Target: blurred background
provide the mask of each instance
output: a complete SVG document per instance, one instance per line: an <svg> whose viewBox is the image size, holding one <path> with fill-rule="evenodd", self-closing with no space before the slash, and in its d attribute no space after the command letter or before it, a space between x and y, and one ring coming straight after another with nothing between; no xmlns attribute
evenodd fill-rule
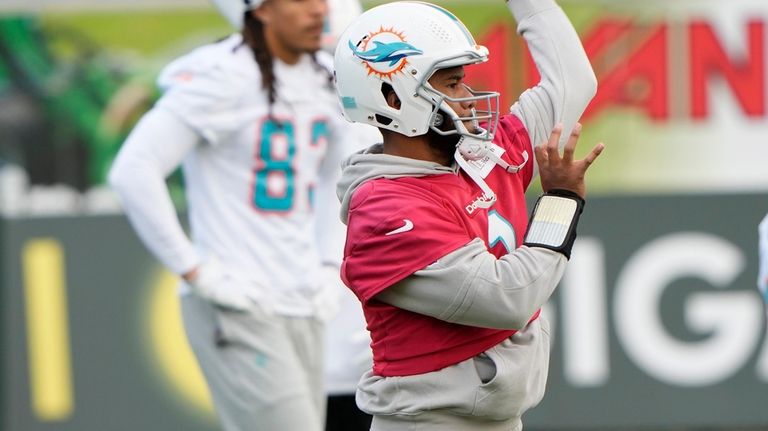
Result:
<svg viewBox="0 0 768 431"><path fill-rule="evenodd" d="M554 324L554 347L547 395L541 405L526 415L526 430L768 430L768 345L765 334L765 307L755 287L757 272L757 225L768 210L768 129L766 60L768 5L764 0L559 0L580 34L599 80L599 91L583 118L582 151L601 140L607 147L588 177L589 200L568 272L546 310ZM162 65L194 47L226 36L232 29L206 0L0 0L0 429L11 431L52 430L216 430L206 389L183 334L176 298L176 281L140 244L104 183L110 163L133 124L158 96L154 81ZM434 1L452 10L491 51L491 61L468 71L472 87L501 90L506 106L539 78L509 13L501 1ZM180 209L184 207L178 175L169 179Z"/></svg>

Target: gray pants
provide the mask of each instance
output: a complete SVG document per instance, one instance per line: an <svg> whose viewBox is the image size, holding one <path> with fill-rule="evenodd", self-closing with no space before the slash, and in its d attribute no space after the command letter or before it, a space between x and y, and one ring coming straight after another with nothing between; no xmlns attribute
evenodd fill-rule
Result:
<svg viewBox="0 0 768 431"><path fill-rule="evenodd" d="M478 356L440 370L423 374L399 377L380 377L369 371L360 380L356 396L357 403L361 410L374 415L371 431L522 431L521 415L540 402L544 394L548 372L550 345L549 324L542 316L517 333Z"/></svg>
<svg viewBox="0 0 768 431"><path fill-rule="evenodd" d="M323 387L323 324L313 318L296 318L268 315L256 307L247 313L224 310L192 294L181 297L182 315L187 337L204 375L223 429L227 431L320 431L324 428L326 399Z"/></svg>

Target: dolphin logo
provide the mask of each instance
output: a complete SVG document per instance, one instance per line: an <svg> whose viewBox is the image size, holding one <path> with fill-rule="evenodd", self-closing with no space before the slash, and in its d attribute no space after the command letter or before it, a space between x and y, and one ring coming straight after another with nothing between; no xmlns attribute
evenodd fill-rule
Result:
<svg viewBox="0 0 768 431"><path fill-rule="evenodd" d="M374 40L373 42L375 46L369 50L362 52L358 50L356 46L353 45L351 41L347 41L349 46L355 56L365 61L372 63L376 63L389 62L389 67L393 66L402 59L409 56L421 54L424 52L405 42L392 42L386 43Z"/></svg>

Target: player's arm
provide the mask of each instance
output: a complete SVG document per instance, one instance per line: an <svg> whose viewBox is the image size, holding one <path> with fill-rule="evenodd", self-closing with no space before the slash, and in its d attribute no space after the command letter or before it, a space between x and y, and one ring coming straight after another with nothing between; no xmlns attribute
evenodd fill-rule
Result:
<svg viewBox="0 0 768 431"><path fill-rule="evenodd" d="M597 90L597 80L577 34L564 12L553 0L508 0L507 4L518 23L518 32L524 37L541 77L540 83L520 94L519 99L510 109L523 123L528 131L531 142L534 146L546 141L550 132L556 124L562 123L564 130L569 131L580 117ZM560 145L564 145L566 140L561 140Z"/></svg>
<svg viewBox="0 0 768 431"><path fill-rule="evenodd" d="M584 174L604 148L600 143L583 159L574 161L573 155L579 136L577 132L571 134L561 157L558 146L562 129L556 128L545 145L536 148L537 161L542 171L542 182L546 176L548 187L536 203L522 246L499 259L489 252L482 240L476 239L441 258L436 262L408 277L377 295L376 299L407 310L455 323L474 326L509 329L521 329L552 294L562 276L576 237L576 229L584 204L585 189Z"/></svg>
<svg viewBox="0 0 768 431"><path fill-rule="evenodd" d="M345 227L339 218L340 204L336 194L336 186L341 174L341 164L347 143L343 131L339 129L342 119L334 119L331 123L331 134L328 141L328 148L319 168L314 191L314 209L316 217L315 236L323 264L333 266L338 270L342 258L345 233Z"/></svg>
<svg viewBox="0 0 768 431"><path fill-rule="evenodd" d="M219 306L235 310L246 310L257 300L251 296L254 292L238 282L214 256L207 256L204 262L182 229L164 180L178 167L185 155L199 143L200 135L189 124L167 109L156 106L144 116L123 145L110 172L109 181L121 200L129 220L144 244L167 268L183 277L193 292Z"/></svg>
<svg viewBox="0 0 768 431"><path fill-rule="evenodd" d="M499 259L489 252L482 240L476 239L471 242L378 294L376 299L394 306L449 322L473 326L508 329L522 329L531 317L549 298L563 274L567 260L564 254L548 249L536 247L521 247Z"/></svg>
<svg viewBox="0 0 768 431"><path fill-rule="evenodd" d="M218 43L199 48L173 61L161 71L157 83L163 94L152 109L142 118L123 145L110 174L110 182L122 200L128 217L141 239L154 255L171 270L189 280L195 279L202 259L182 229L164 181L180 164L183 158L198 144L217 145L225 140L239 125L236 107L242 93L232 60L235 53L230 49L223 49Z"/></svg>
<svg viewBox="0 0 768 431"><path fill-rule="evenodd" d="M179 165L184 156L198 143L198 135L187 125L170 112L161 108L153 108L140 120L123 145L109 173L109 183L118 195L129 219L141 240L158 259L173 272L182 275L196 268L200 261L198 254L183 230L172 202L165 180Z"/></svg>
<svg viewBox="0 0 768 431"><path fill-rule="evenodd" d="M339 310L340 302L340 296L346 288L340 278L340 271L346 228L339 218L340 204L336 194L336 185L341 175L341 163L346 150L345 134L339 128L342 121L346 124L339 113L339 118L331 121L331 133L328 140L328 146L315 179L313 195L315 220L315 228L314 235L319 254L322 272L321 288L315 296L314 301L316 316L325 322L334 317Z"/></svg>

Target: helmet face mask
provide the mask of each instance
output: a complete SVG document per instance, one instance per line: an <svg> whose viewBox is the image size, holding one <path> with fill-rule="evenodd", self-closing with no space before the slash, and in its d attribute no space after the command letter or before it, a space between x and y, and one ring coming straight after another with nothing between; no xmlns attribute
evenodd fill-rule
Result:
<svg viewBox="0 0 768 431"><path fill-rule="evenodd" d="M451 97L435 89L427 82L422 87L435 94L435 109L433 113L433 119L430 123L432 130L441 135L449 135L458 134L486 141L491 141L498 125L498 113L499 93L486 91L476 91L465 85L466 90L472 96L462 97ZM469 103L473 105L468 116L461 116L452 109L451 104L463 104ZM452 130L438 127L445 122L446 114L453 125ZM466 123L473 125L471 130L466 128Z"/></svg>
<svg viewBox="0 0 768 431"><path fill-rule="evenodd" d="M469 96L459 98L451 97L435 89L429 81L438 70L481 63L488 60L488 49L476 44L474 39L461 22L451 13L435 5L417 2L393 2L376 7L366 12L344 32L335 52L335 63L337 87L345 117L350 121L361 122L410 136L424 135L431 129L442 135L458 134L473 140L490 142L498 122L499 93L494 92L478 92L467 88ZM399 109L389 106L382 92L383 83L391 86L401 102ZM474 104L472 115L459 116L449 104ZM441 123L449 119L453 124L454 128L438 127ZM469 131L465 122L473 125Z"/></svg>

